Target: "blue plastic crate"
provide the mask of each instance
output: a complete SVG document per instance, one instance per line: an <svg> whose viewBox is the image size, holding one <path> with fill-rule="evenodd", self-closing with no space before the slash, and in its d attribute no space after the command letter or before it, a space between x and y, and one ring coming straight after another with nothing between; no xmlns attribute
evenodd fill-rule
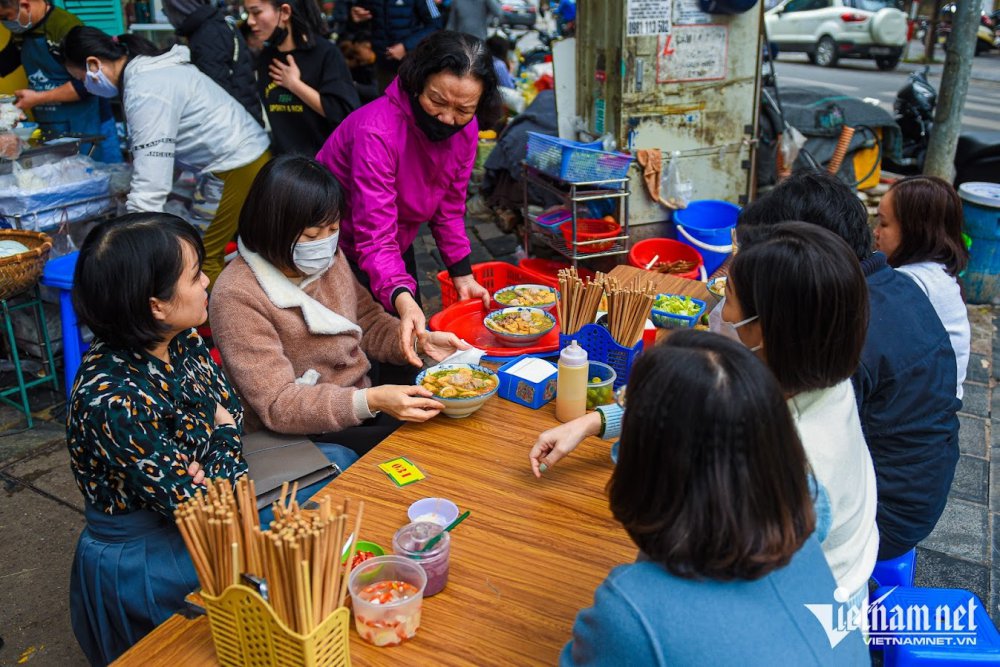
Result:
<svg viewBox="0 0 1000 667"><path fill-rule="evenodd" d="M626 154L602 151L602 142L582 143L528 131L527 163L543 172L567 182L590 182L612 180L625 178L633 157Z"/></svg>
<svg viewBox="0 0 1000 667"><path fill-rule="evenodd" d="M551 375L540 382L534 383L526 379L509 374L507 371L518 363L536 355L521 355L500 367L497 371L500 383L499 394L504 399L521 404L533 409L537 409L549 402L556 396L557 384L557 371L553 371Z"/></svg>
<svg viewBox="0 0 1000 667"><path fill-rule="evenodd" d="M588 352L588 361L597 361L607 364L613 368L617 375L613 387L617 389L626 384L633 363L644 347L641 339L634 347L629 348L619 345L612 337L610 333L605 327L595 324L586 324L577 333L570 335L560 334L560 349L566 347L574 340Z"/></svg>
<svg viewBox="0 0 1000 667"><path fill-rule="evenodd" d="M706 308L706 303L700 299L691 298L691 300L699 309L696 315L690 316L672 313L654 307L651 311L651 319L655 326L668 329L693 328L697 323L703 314ZM684 295L679 295L662 293L657 295L657 298L664 296L676 296L682 298L688 298Z"/></svg>

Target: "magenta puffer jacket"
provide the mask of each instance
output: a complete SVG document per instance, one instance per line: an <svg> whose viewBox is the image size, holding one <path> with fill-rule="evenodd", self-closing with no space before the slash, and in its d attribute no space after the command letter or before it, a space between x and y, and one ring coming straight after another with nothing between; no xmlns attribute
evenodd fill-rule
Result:
<svg viewBox="0 0 1000 667"><path fill-rule="evenodd" d="M330 170L344 189L345 197L341 221L340 246L349 259L357 264L370 277L372 290L378 300L393 313L392 294L398 287L406 287L416 294L417 286L405 268L401 253L410 247L424 222L428 223L444 263L450 267L469 256L470 246L465 227L466 192L477 149L478 127L475 119L454 136L441 142L431 142L416 125L410 103L396 80L388 87L384 96L351 113L336 129L315 157Z"/></svg>

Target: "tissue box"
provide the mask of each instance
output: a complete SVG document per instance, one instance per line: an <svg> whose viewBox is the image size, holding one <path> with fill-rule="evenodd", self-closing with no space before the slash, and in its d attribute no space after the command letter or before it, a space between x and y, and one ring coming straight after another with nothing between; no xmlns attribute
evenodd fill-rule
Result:
<svg viewBox="0 0 1000 667"><path fill-rule="evenodd" d="M557 377L557 367L550 362L527 355L522 355L500 367L498 374L500 383L499 394L502 398L524 405L536 410L556 397Z"/></svg>

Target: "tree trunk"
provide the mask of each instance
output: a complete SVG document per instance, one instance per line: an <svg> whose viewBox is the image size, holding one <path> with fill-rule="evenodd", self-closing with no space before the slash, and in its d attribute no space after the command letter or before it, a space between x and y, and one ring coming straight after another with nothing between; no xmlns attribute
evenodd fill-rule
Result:
<svg viewBox="0 0 1000 667"><path fill-rule="evenodd" d="M933 60L938 36L938 28L940 21L940 11L945 0L936 0L934 1L927 32L924 39L924 62L932 64Z"/></svg>
<svg viewBox="0 0 1000 667"><path fill-rule="evenodd" d="M932 131L923 170L924 174L938 176L950 182L954 177L954 159L961 126L962 112L965 103L975 48L976 35L980 19L980 3L967 1L958 3L958 8L953 18L951 35L946 46L946 56Z"/></svg>

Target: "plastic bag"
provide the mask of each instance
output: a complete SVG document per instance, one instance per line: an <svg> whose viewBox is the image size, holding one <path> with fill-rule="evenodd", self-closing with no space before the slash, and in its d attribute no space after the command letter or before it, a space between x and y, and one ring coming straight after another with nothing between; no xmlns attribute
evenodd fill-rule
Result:
<svg viewBox="0 0 1000 667"><path fill-rule="evenodd" d="M778 149L780 153L780 158L779 163L789 171L797 158L801 149L805 144L807 140L803 134L793 127L788 125L785 132L780 135L780 141Z"/></svg>
<svg viewBox="0 0 1000 667"><path fill-rule="evenodd" d="M668 167L664 175L662 183L666 204L670 207L676 209L685 209L693 196L693 183L683 178L680 167L680 151L673 151Z"/></svg>
<svg viewBox="0 0 1000 667"><path fill-rule="evenodd" d="M96 162L82 155L75 155L55 162L27 169L14 162L12 174L0 176L0 215L10 223L15 215L21 216L21 227L30 230L41 230L48 229L63 223L76 221L99 214L110 207L109 174L98 167Z"/></svg>

